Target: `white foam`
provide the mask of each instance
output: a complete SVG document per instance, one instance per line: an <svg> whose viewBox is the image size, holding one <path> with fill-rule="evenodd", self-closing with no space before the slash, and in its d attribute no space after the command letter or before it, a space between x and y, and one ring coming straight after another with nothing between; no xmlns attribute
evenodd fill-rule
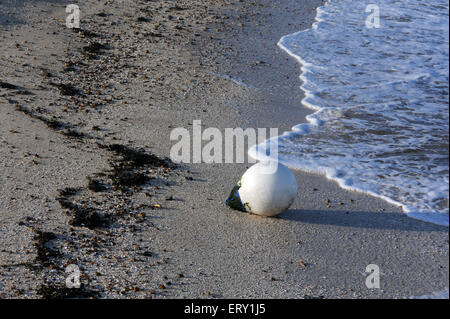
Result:
<svg viewBox="0 0 450 319"><path fill-rule="evenodd" d="M381 28L366 28L365 21L368 14L364 10L371 1L358 1L342 0L329 2L317 9L316 21L311 29L284 36L278 45L302 64L301 87L305 94L302 104L316 112L307 117L308 122L294 126L291 131L277 138L279 149L279 160L291 168L324 174L346 189L366 192L400 206L411 217L448 226L448 130L449 126L448 107L448 1L436 0L426 2L383 0L377 1L380 11ZM268 145L273 139L249 150L249 155L259 159L264 157Z"/></svg>

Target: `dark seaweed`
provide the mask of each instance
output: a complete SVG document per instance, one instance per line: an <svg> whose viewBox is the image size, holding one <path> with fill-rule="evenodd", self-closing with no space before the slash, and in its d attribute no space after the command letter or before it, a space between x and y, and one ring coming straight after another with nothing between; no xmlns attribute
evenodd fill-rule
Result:
<svg viewBox="0 0 450 319"><path fill-rule="evenodd" d="M87 30L79 28L73 28L72 30L76 33L80 33L85 36L90 38L99 36L94 32Z"/></svg>
<svg viewBox="0 0 450 319"><path fill-rule="evenodd" d="M140 186L145 184L149 182L152 178L142 173L131 170L125 165L114 165L109 176L112 180L113 184L118 187L127 187Z"/></svg>
<svg viewBox="0 0 450 319"><path fill-rule="evenodd" d="M56 199L60 204L62 208L67 209L72 213L72 219L69 223L74 226L81 227L86 227L90 229L100 228L109 226L112 221L112 217L108 214L100 213L95 209L91 207L86 207L78 205L73 202L69 200L69 197L74 195L76 189L69 188L64 190L65 191L60 191L60 196Z"/></svg>
<svg viewBox="0 0 450 319"><path fill-rule="evenodd" d="M51 232L44 232L37 230L34 238L35 242L35 247L37 251L36 261L43 266L47 266L51 264L51 259L59 257L61 255L58 251L47 246L48 242L57 238L55 234Z"/></svg>
<svg viewBox="0 0 450 319"><path fill-rule="evenodd" d="M82 207L78 205L72 205L70 210L73 214L73 218L69 223L74 226L81 227L86 227L90 229L100 228L109 226L111 222L111 216L108 214L103 214L99 213L96 209L89 207Z"/></svg>
<svg viewBox="0 0 450 319"><path fill-rule="evenodd" d="M14 90L19 89L19 87L15 85L9 83L3 82L0 81L0 88L8 89L12 89Z"/></svg>
<svg viewBox="0 0 450 319"><path fill-rule="evenodd" d="M60 197L64 197L73 196L77 194L80 190L79 188L73 188L67 187L67 188L60 190L59 189L59 193Z"/></svg>
<svg viewBox="0 0 450 319"><path fill-rule="evenodd" d="M148 154L144 152L144 150L133 149L133 148L124 145L118 144L111 144L113 145L100 146L109 150L122 157L122 162L127 164L132 167L137 168L143 167L149 165L155 167L163 167L167 168L171 166L170 160L166 159L162 159L152 154Z"/></svg>
<svg viewBox="0 0 450 319"><path fill-rule="evenodd" d="M83 51L87 52L88 53L94 54L98 54L102 51L101 50L105 48L106 47L102 44L98 42L93 42L88 45L83 47Z"/></svg>
<svg viewBox="0 0 450 319"><path fill-rule="evenodd" d="M74 138L81 139L87 136L83 133L73 129L67 129L63 131L62 130L62 135L63 134L68 137Z"/></svg>
<svg viewBox="0 0 450 319"><path fill-rule="evenodd" d="M102 192L107 190L107 187L100 181L96 179L89 178L88 187L88 189L94 192Z"/></svg>
<svg viewBox="0 0 450 319"><path fill-rule="evenodd" d="M45 124L51 129L57 131L62 134L68 137L81 139L87 137L87 135L70 128L64 128L71 125L57 120L53 118L49 119L41 115L39 115L25 107L24 107L16 103L16 110L21 112L33 118L41 121Z"/></svg>
<svg viewBox="0 0 450 319"><path fill-rule="evenodd" d="M44 299L89 299L93 298L98 297L99 293L94 291L88 290L82 285L78 288L70 288L60 285L49 284L45 284L40 286L37 291L37 294L41 296Z"/></svg>
<svg viewBox="0 0 450 319"><path fill-rule="evenodd" d="M62 95L69 96L73 96L78 94L79 92L79 90L72 85L70 84L57 84L59 85L55 85L59 88L61 96Z"/></svg>
<svg viewBox="0 0 450 319"><path fill-rule="evenodd" d="M106 145L97 144L102 148L106 149L111 152L120 157L119 160L112 163L112 169L108 175L115 187L122 189L126 189L130 187L135 187L143 185L149 182L153 178L148 176L139 170L148 166L155 167L162 167L167 168L171 167L172 162L168 159L162 159L152 154L147 154L141 149L136 149L123 145L118 144Z"/></svg>

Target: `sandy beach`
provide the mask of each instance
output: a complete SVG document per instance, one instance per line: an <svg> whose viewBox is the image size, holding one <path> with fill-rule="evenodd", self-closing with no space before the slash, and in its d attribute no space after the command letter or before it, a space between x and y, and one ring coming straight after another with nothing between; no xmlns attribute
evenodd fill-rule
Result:
<svg viewBox="0 0 450 319"><path fill-rule="evenodd" d="M177 164L170 161L171 131L179 127L191 130L194 120L201 120L203 128L278 128L281 133L302 122L311 111L301 106L300 65L275 45L282 36L311 26L321 0L296 1L292 0L247 2L238 0L214 1L73 1L81 10L80 29L68 29L65 23L67 2L59 1L2 1L0 5L0 239L0 298L399 298L428 295L448 289L448 228L408 218L400 208L365 194L347 191L322 176L294 171L299 189L295 202L289 210L275 218L265 218L230 210L224 203L232 188L250 164ZM65 286L67 265L76 265L80 270L82 287L70 290ZM368 264L378 264L381 273L379 289L368 289L365 284Z"/></svg>

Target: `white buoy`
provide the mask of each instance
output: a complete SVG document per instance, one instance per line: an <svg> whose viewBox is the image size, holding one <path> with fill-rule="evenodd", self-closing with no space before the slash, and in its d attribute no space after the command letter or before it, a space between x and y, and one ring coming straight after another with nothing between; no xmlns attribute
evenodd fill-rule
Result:
<svg viewBox="0 0 450 319"><path fill-rule="evenodd" d="M281 163L275 162L271 162L270 164L260 163L255 164L246 171L231 193L226 203L231 208L263 216L274 216L280 214L289 208L296 196L297 190L297 185L295 177L289 169Z"/></svg>

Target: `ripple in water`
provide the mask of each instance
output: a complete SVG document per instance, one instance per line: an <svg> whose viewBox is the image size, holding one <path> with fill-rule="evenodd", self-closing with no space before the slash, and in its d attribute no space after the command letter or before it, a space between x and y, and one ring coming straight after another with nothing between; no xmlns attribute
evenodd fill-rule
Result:
<svg viewBox="0 0 450 319"><path fill-rule="evenodd" d="M280 40L279 45L302 64L302 88L306 95L301 103L317 112L306 117L309 123L297 125L292 130L276 139L279 145L279 160L296 169L324 173L331 179L337 180L342 187L367 192L399 205L412 217L448 226L449 142L449 86L448 82L449 52L448 2L443 0L423 1L411 0L405 1L377 0L380 11L380 28L367 28L365 22L368 15L365 10L370 1L355 1L343 0L329 2L317 10L316 22L311 29L286 36ZM249 150L253 157L262 158L267 144Z"/></svg>

